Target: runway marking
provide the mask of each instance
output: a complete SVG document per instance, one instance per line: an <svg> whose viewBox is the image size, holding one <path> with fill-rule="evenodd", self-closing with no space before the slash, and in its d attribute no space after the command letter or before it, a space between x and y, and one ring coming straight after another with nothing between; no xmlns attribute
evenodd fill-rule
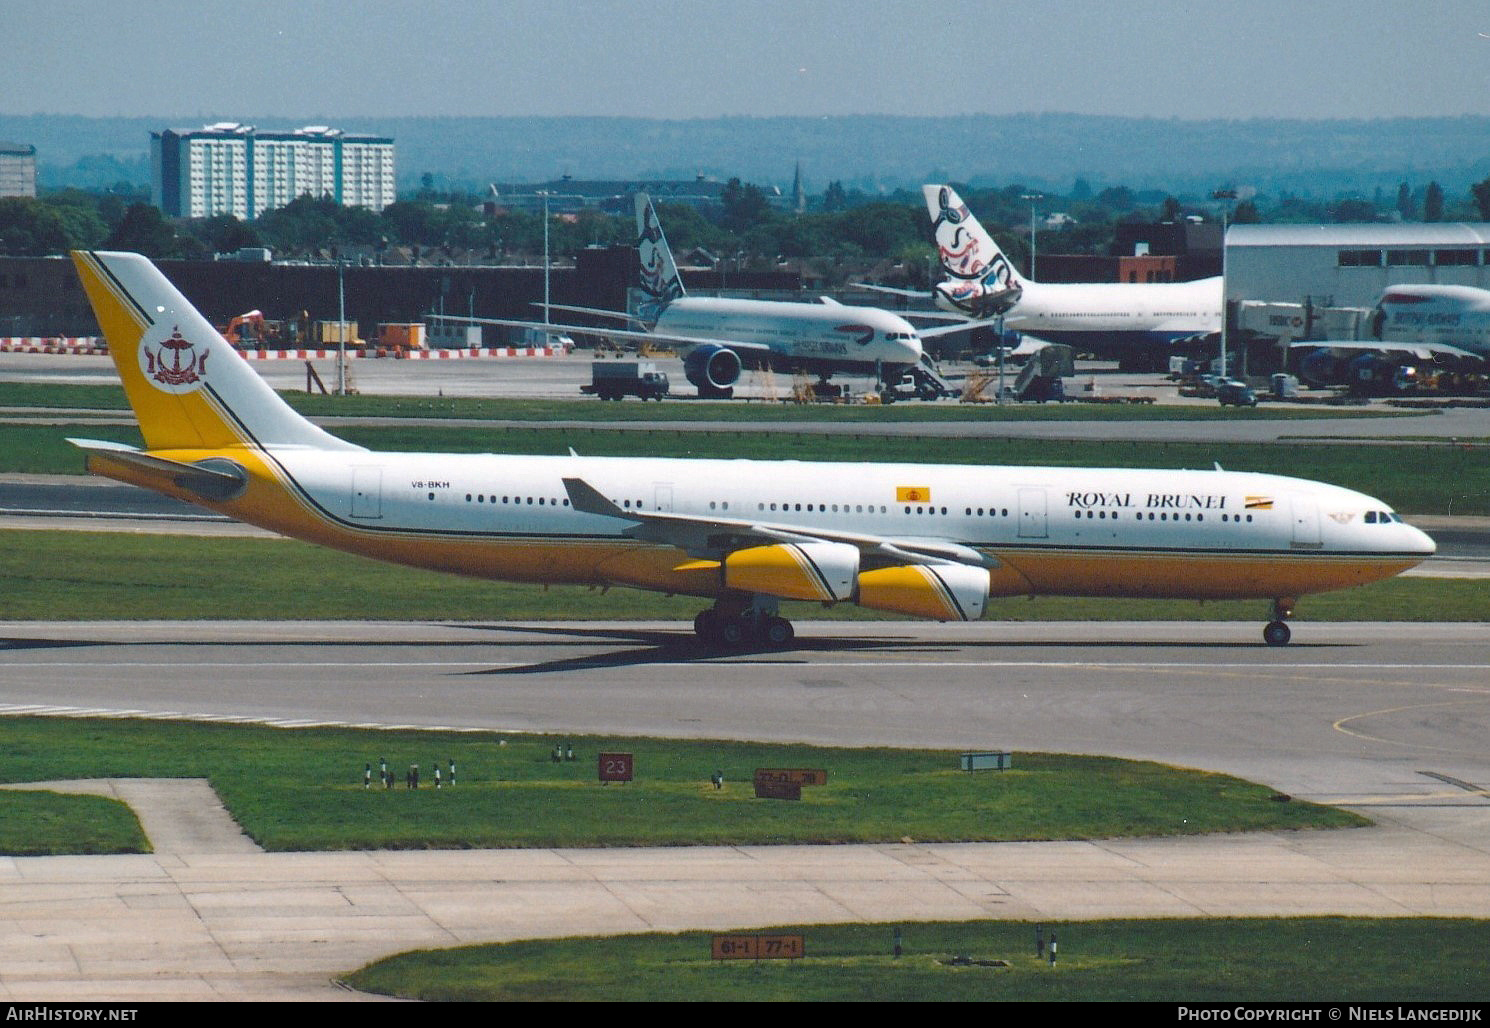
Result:
<svg viewBox="0 0 1490 1028"><path fill-rule="evenodd" d="M143 719L254 725L282 728L350 728L383 731L410 731L502 735L545 734L527 730L443 725L383 724L326 719L280 718L168 711L150 712L134 709L91 708L26 704L0 704L0 715L118 719Z"/></svg>
<svg viewBox="0 0 1490 1028"><path fill-rule="evenodd" d="M1026 661L837 661L821 659L755 661L744 655L736 659L706 659L691 661L636 661L636 668L694 668L706 665L731 666L756 666L767 662L771 667L894 668L962 668L1163 669L1230 670L1273 673L1288 670L1484 670L1484 663L1343 663L1331 662L1265 663L1253 662L1067 661L1030 660ZM517 668L537 666L542 661L139 661L84 662L80 661L0 661L0 668L97 668L101 669L208 668L492 668ZM615 667L615 663L598 654L594 659L596 666ZM571 668L582 668L587 665L577 661Z"/></svg>
<svg viewBox="0 0 1490 1028"><path fill-rule="evenodd" d="M1349 736L1362 740L1418 750L1434 750L1442 753L1459 754L1463 752L1464 747L1438 747L1406 742L1367 733L1347 727L1348 723L1364 719L1393 715L1414 711L1461 706L1485 703L1484 696L1479 698L1416 704L1365 712L1339 719L1332 724L1333 729Z"/></svg>

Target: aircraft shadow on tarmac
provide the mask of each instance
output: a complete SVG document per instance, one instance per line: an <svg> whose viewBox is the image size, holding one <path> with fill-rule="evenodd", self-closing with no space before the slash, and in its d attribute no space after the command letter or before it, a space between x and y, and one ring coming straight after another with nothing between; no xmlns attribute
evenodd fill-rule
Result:
<svg viewBox="0 0 1490 1028"><path fill-rule="evenodd" d="M640 629L521 624L440 624L439 627L481 633L481 637L456 640L276 639L152 639L128 640L0 637L0 653L73 649L167 647L193 649L228 648L251 651L257 649L410 649L481 650L532 645L532 636L545 636L558 648L568 644L586 649L583 653L524 665L455 672L467 675L525 675L663 664L737 662L791 665L807 663L813 654L865 653L938 656L960 652L1059 651L1068 659L1083 659L1082 651L1093 645L1108 650L1235 650L1263 652L1268 649L1253 642L1207 640L1203 638L1171 640L1102 640L1089 643L1067 639L1008 638L960 640L955 643L940 643L909 635L797 637L789 648L776 650L758 647L729 648L700 641L689 629ZM1347 648L1357 644L1346 642L1294 642L1286 652ZM595 645L611 643L624 647L608 652L595 652Z"/></svg>
<svg viewBox="0 0 1490 1028"><path fill-rule="evenodd" d="M856 653L944 655L961 651L1060 650L1070 654L1087 644L1065 640L961 640L954 644L942 644L908 636L832 637L797 637L787 649L731 648L702 642L688 629L673 630L513 625L458 626L483 632L549 636L556 641L632 643L636 644L604 654L591 652L522 666L460 672L464 675L520 675L639 666L654 664L741 662L792 665L807 663L811 654L835 654ZM1141 650L1152 649L1187 649L1263 651L1268 648L1252 642L1116 640L1097 643L1105 649ZM1311 650L1347 647L1349 643L1321 642L1291 646L1289 650Z"/></svg>

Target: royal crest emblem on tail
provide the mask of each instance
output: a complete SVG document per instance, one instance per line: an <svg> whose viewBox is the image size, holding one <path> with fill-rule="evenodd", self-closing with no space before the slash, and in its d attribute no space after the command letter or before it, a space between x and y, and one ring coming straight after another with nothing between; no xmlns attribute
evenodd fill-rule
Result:
<svg viewBox="0 0 1490 1028"><path fill-rule="evenodd" d="M148 333L142 340L140 351L141 366L147 378L159 389L173 393L186 392L200 387L209 355L206 351L199 353L194 344L182 337L178 326L173 326L169 336L162 341L153 343Z"/></svg>

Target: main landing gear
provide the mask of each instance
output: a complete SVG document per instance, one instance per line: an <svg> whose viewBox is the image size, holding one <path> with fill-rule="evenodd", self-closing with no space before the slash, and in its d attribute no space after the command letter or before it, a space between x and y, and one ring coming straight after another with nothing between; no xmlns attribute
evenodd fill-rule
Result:
<svg viewBox="0 0 1490 1028"><path fill-rule="evenodd" d="M755 596L741 601L721 600L714 606L699 613L694 620L694 631L701 642L731 649L742 649L755 646L777 649L787 648L796 637L792 623L777 614L777 604L774 598Z"/></svg>
<svg viewBox="0 0 1490 1028"><path fill-rule="evenodd" d="M1291 631L1285 620L1292 617L1294 600L1290 598L1278 598L1273 601L1271 612L1272 619L1264 628L1263 637L1267 645L1276 647L1287 645L1291 638Z"/></svg>

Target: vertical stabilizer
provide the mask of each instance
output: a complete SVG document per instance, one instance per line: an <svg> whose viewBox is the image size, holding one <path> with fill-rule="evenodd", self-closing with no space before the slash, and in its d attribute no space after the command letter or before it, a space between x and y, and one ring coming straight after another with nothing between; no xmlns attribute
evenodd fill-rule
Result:
<svg viewBox="0 0 1490 1028"><path fill-rule="evenodd" d="M637 313L649 326L655 323L662 310L675 300L685 295L680 276L649 196L640 192L635 198L638 235L637 244L641 268L640 287L644 294Z"/></svg>
<svg viewBox="0 0 1490 1028"><path fill-rule="evenodd" d="M361 449L325 433L290 408L146 257L131 253L73 251L73 260L107 341L108 348L149 450L211 450L242 446L257 447L298 446L322 449Z"/></svg>
<svg viewBox="0 0 1490 1028"><path fill-rule="evenodd" d="M935 287L935 298L940 307L977 318L986 318L1007 312L1019 300L1024 284L1000 249L951 186L927 184L922 188L933 226L941 264L948 278Z"/></svg>

